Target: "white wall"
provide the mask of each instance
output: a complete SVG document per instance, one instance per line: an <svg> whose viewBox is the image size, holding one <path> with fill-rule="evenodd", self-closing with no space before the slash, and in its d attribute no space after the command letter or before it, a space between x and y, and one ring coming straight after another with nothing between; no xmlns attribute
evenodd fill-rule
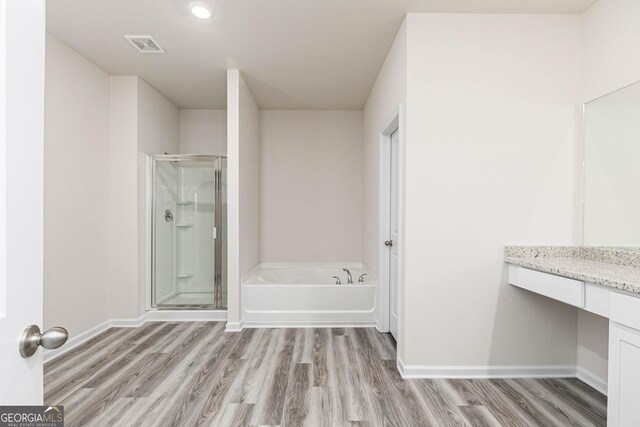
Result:
<svg viewBox="0 0 640 427"><path fill-rule="evenodd" d="M407 67L406 204L404 284L403 343L399 353L406 365L570 365L576 363L576 309L508 286L503 256L503 244L573 244L574 202L574 154L580 95L580 19L570 15L489 15L409 14L407 18Z"/></svg>
<svg viewBox="0 0 640 427"><path fill-rule="evenodd" d="M640 31L640 2L633 0L600 0L582 15L582 101L587 102L633 83L640 81ZM581 312L578 318L578 330L581 331L578 337L578 366L594 373L604 379L607 379L608 335L608 323L607 319Z"/></svg>
<svg viewBox="0 0 640 427"><path fill-rule="evenodd" d="M227 123L228 141L227 145L228 165L227 180L228 196L228 321L234 329L240 325L240 278L259 263L260 255L260 210L260 186L259 182L260 176L260 111L250 91L238 70L228 70L227 97L228 102Z"/></svg>
<svg viewBox="0 0 640 427"><path fill-rule="evenodd" d="M68 329L72 337L109 319L110 263L107 255L109 246L110 198L109 130L110 124L110 76L52 36L46 36L44 203L44 329L59 325Z"/></svg>
<svg viewBox="0 0 640 427"><path fill-rule="evenodd" d="M603 380L606 381L608 377L608 350L609 320L607 319L583 310L578 310L578 318L577 326L578 330L577 345L577 366L584 369Z"/></svg>
<svg viewBox="0 0 640 427"><path fill-rule="evenodd" d="M362 111L277 110L262 111L260 117L260 262L360 262L362 258L362 163L363 159L362 142Z"/></svg>
<svg viewBox="0 0 640 427"><path fill-rule="evenodd" d="M240 97L239 101L240 111L239 151L240 169L239 173L240 211L240 275L243 276L260 262L260 247L259 243L260 233L260 133L260 112L253 96L240 75Z"/></svg>
<svg viewBox="0 0 640 427"><path fill-rule="evenodd" d="M137 106L138 118L138 149L140 153L147 154L163 154L166 152L170 154L178 154L180 137L180 118L178 108L169 100L149 85L143 79L138 78L138 102Z"/></svg>
<svg viewBox="0 0 640 427"><path fill-rule="evenodd" d="M180 112L180 154L195 154L226 155L227 149L227 123L226 110L188 109L182 109Z"/></svg>
<svg viewBox="0 0 640 427"><path fill-rule="evenodd" d="M176 154L180 153L180 130L179 109L170 101L143 80L138 77L137 92L137 215L138 260L137 311L139 316L145 311L145 305L146 289L148 285L150 273L146 267L147 254L146 247L150 239L148 227L148 214L146 209L147 199L147 171L146 156L165 153Z"/></svg>
<svg viewBox="0 0 640 427"><path fill-rule="evenodd" d="M146 155L179 152L179 111L176 106L142 80L134 76L112 76L111 81L111 217L112 241L111 260L113 270L111 276L111 318L137 318L144 312L149 273L146 264L146 245L148 241L146 202Z"/></svg>
<svg viewBox="0 0 640 427"><path fill-rule="evenodd" d="M176 107L139 78L128 76L112 77L53 37L47 36L45 112L46 129L45 162L45 326L63 325L75 336L110 318L136 318L144 312L147 272L145 267L146 181L144 155L179 151L179 115Z"/></svg>
<svg viewBox="0 0 640 427"><path fill-rule="evenodd" d="M47 36L46 77L45 211L45 327L62 324L75 336L108 319L137 318L144 312L148 279L146 248L148 242L146 202L146 155L180 152L180 113L175 105L142 80L134 76L111 76L53 37Z"/></svg>
<svg viewBox="0 0 640 427"><path fill-rule="evenodd" d="M379 260L380 252L383 248L380 243L389 238L380 234L380 190L379 186L380 156L380 135L393 117L399 113L404 117L404 110L406 103L407 47L406 19L399 30L378 75L363 111L363 261L365 265L377 274L379 270ZM404 133L401 130L401 147L405 146ZM404 123L400 123L400 127L404 127Z"/></svg>
<svg viewBox="0 0 640 427"><path fill-rule="evenodd" d="M137 154L137 90L138 78L134 76L111 76L110 171L110 203L109 207L110 227L110 243L109 254L110 261L109 290L110 318L135 318L139 316L138 286L138 233Z"/></svg>

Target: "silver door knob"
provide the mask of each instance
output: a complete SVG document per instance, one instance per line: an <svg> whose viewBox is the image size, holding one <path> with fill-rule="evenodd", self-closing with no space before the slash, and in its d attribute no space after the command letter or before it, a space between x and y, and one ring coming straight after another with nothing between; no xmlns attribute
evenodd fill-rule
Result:
<svg viewBox="0 0 640 427"><path fill-rule="evenodd" d="M20 339L19 348L20 353L23 358L27 358L33 355L39 346L41 346L46 349L55 349L60 347L68 340L68 331L61 327L54 327L42 333L37 325L29 325L24 331Z"/></svg>
<svg viewBox="0 0 640 427"><path fill-rule="evenodd" d="M393 242L392 240L388 240L384 242L385 246L391 247L393 246Z"/></svg>

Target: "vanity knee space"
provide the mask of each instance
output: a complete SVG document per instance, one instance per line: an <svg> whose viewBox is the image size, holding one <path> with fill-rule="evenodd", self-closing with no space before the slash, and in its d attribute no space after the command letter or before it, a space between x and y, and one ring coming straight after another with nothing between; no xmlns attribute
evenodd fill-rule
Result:
<svg viewBox="0 0 640 427"><path fill-rule="evenodd" d="M600 261L594 263L593 259L621 259L626 255L613 249L596 248L506 247L505 260L509 265L509 283L516 286L609 319L607 406L607 425L612 426L640 426L640 341L640 272L635 261L628 264L610 264Z"/></svg>

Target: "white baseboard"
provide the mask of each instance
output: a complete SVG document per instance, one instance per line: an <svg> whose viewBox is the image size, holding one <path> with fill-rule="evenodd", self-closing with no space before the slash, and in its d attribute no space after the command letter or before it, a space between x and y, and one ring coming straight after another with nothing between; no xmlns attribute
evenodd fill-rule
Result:
<svg viewBox="0 0 640 427"><path fill-rule="evenodd" d="M242 331L243 327L243 323L244 322L241 321L237 322L227 322L225 330L225 332L238 332Z"/></svg>
<svg viewBox="0 0 640 427"><path fill-rule="evenodd" d="M43 361L45 363L55 359L70 351L94 337L112 327L110 319L97 325L86 331L74 336L71 336L64 345L60 349L52 350L44 350Z"/></svg>
<svg viewBox="0 0 640 427"><path fill-rule="evenodd" d="M331 321L298 322L288 322L276 321L272 322L254 321L242 321L242 327L249 328L365 328L376 327L376 322L353 322Z"/></svg>
<svg viewBox="0 0 640 427"><path fill-rule="evenodd" d="M381 322L377 320L376 319L375 326L376 330L381 333L388 333L390 332L388 328L386 328L386 330L381 327Z"/></svg>
<svg viewBox="0 0 640 427"><path fill-rule="evenodd" d="M145 319L144 315L137 319L110 319L88 330L77 335L72 335L64 345L60 349L44 351L43 359L44 363L49 362L58 358L69 352L110 328L115 327L137 327L144 323Z"/></svg>
<svg viewBox="0 0 640 427"><path fill-rule="evenodd" d="M576 367L572 365L545 365L523 366L439 366L417 365L406 365L400 360L398 360L398 369L403 379L409 379L428 378L432 379L443 378L551 378L576 378Z"/></svg>
<svg viewBox="0 0 640 427"><path fill-rule="evenodd" d="M576 369L576 377L583 382L605 395L607 396L608 382L600 377L589 371L579 366Z"/></svg>
<svg viewBox="0 0 640 427"><path fill-rule="evenodd" d="M138 327L145 323L147 319L146 313L145 314L136 319L125 319L127 318L119 319L112 319L108 322L110 322L110 327Z"/></svg>
<svg viewBox="0 0 640 427"><path fill-rule="evenodd" d="M398 355L397 357L397 361L396 366L398 371L403 379L405 378L404 374L405 370L405 365L401 358ZM396 350L399 351L399 349Z"/></svg>
<svg viewBox="0 0 640 427"><path fill-rule="evenodd" d="M397 362L398 371L404 379L466 378L577 378L601 393L607 396L607 381L585 369L574 365L545 365L523 366L441 366L407 365L399 358Z"/></svg>
<svg viewBox="0 0 640 427"><path fill-rule="evenodd" d="M77 347L103 332L112 327L138 327L147 322L156 321L226 321L227 315L226 310L215 311L213 310L200 311L196 310L186 310L182 311L174 310L159 310L155 311L149 311L138 318L132 319L110 319L86 331L74 336L71 336L68 340L60 349L54 350L45 350L43 358L44 363L52 361L71 351Z"/></svg>

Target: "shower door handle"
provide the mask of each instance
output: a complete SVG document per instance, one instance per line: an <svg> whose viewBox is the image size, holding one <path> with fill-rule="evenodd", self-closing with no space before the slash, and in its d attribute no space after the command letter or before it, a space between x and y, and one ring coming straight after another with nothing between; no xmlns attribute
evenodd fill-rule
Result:
<svg viewBox="0 0 640 427"><path fill-rule="evenodd" d="M212 237L213 239L217 239L217 227L213 227L212 233Z"/></svg>

